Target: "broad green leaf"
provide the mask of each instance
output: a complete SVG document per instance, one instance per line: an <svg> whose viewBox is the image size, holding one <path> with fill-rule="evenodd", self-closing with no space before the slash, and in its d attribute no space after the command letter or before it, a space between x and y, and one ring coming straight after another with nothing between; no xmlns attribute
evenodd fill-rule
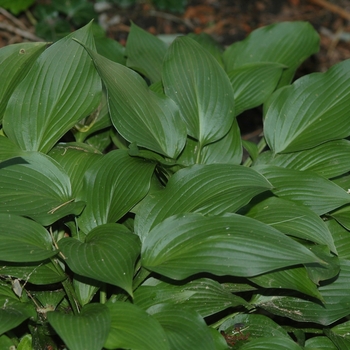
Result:
<svg viewBox="0 0 350 350"><path fill-rule="evenodd" d="M274 24L254 30L245 40L233 44L227 48L223 55L226 71L230 71L249 63L268 62L274 62L282 64L288 67L283 73L282 77L279 83L279 87L283 86L290 83L298 66L308 57L317 52L319 48L319 36L310 23L295 21L293 22L284 22Z"/></svg>
<svg viewBox="0 0 350 350"><path fill-rule="evenodd" d="M279 154L275 155L270 151L263 152L259 157L255 163L256 165L261 164L266 164L279 166L285 168L300 170L307 170L315 172L326 178L331 178L339 176L349 171L350 169L350 165L348 161L348 157L350 149L350 141L346 140L336 140L327 142L307 150L284 154Z"/></svg>
<svg viewBox="0 0 350 350"><path fill-rule="evenodd" d="M244 149L248 152L250 158L254 161L256 160L259 154L259 150L257 144L253 142L245 140L242 140L242 145Z"/></svg>
<svg viewBox="0 0 350 350"><path fill-rule="evenodd" d="M0 213L0 260L11 262L31 262L42 261L54 256L58 252L53 250L51 238L47 230L36 222L16 215L6 214Z"/></svg>
<svg viewBox="0 0 350 350"><path fill-rule="evenodd" d="M189 212L200 212L204 214L220 214L224 212L234 212L248 203L254 196L271 189L270 183L262 176L253 170L242 166L226 164L212 164L208 165L196 165L183 169L179 171L171 177L165 189L151 194L143 200L138 209L138 213L135 219L135 231L143 240L151 228L168 217L177 214Z"/></svg>
<svg viewBox="0 0 350 350"><path fill-rule="evenodd" d="M24 150L40 151L46 153L52 148L57 141L81 119L87 116L97 107L101 97L101 81L89 57L83 48L71 38L76 38L83 42L89 47L94 48L94 43L89 24L55 43L41 54L26 76L16 88L9 101L4 115L3 126L6 135Z"/></svg>
<svg viewBox="0 0 350 350"><path fill-rule="evenodd" d="M164 56L168 46L160 39L132 23L130 29L126 45L126 52L127 60L126 65L144 75L152 81L153 83L161 80L161 70Z"/></svg>
<svg viewBox="0 0 350 350"><path fill-rule="evenodd" d="M29 262L21 263L12 263L8 262L0 261L1 273L2 275L9 276L16 278L26 283L28 282L37 285L46 285L61 282L67 278L64 272L59 270L58 266L54 266L54 263L48 260L39 263L37 262L33 263Z"/></svg>
<svg viewBox="0 0 350 350"><path fill-rule="evenodd" d="M2 136L0 136L0 162L1 162L10 158L19 157L25 154L26 153L19 148L19 147L6 137Z"/></svg>
<svg viewBox="0 0 350 350"><path fill-rule="evenodd" d="M36 313L34 308L32 304L24 303L19 302L13 299L7 298L0 296L0 335L1 335L14 328L21 324L22 322L31 317L36 317Z"/></svg>
<svg viewBox="0 0 350 350"><path fill-rule="evenodd" d="M22 43L9 45L0 49L0 75L2 83L0 86L0 125L8 101L15 88L24 78L35 61L44 50L47 44L47 43L42 42L36 43Z"/></svg>
<svg viewBox="0 0 350 350"><path fill-rule="evenodd" d="M349 216L350 212L350 206L348 205L345 206L330 213L331 216L335 219L343 226L348 230L350 229L350 220Z"/></svg>
<svg viewBox="0 0 350 350"><path fill-rule="evenodd" d="M170 350L185 349L192 349L211 350L215 349L214 342L210 329L200 315L192 310L184 310L172 305L163 304L152 307L148 310L154 318L158 320L161 325L164 329L170 345Z"/></svg>
<svg viewBox="0 0 350 350"><path fill-rule="evenodd" d="M340 187L336 185L332 182L317 174L309 171L302 171L274 166L256 165L254 169L264 175L273 186L272 192L278 197L292 201L305 206L315 212L316 214L321 215L333 210L343 205L350 203L350 195Z"/></svg>
<svg viewBox="0 0 350 350"><path fill-rule="evenodd" d="M201 34L189 33L188 36L190 38L198 43L213 55L222 67L223 65L222 55L223 49L219 43L210 35L204 32L199 33Z"/></svg>
<svg viewBox="0 0 350 350"><path fill-rule="evenodd" d="M223 138L219 140L209 144L203 147L201 151L199 163L206 164L222 163L229 164L240 164L242 160L243 151L240 130L238 124L235 119L229 131Z"/></svg>
<svg viewBox="0 0 350 350"><path fill-rule="evenodd" d="M244 335L248 335L252 338L271 337L284 337L290 339L287 331L275 322L269 317L264 315L256 314L246 314L240 313L232 318L227 320L220 326L219 330L224 330L226 334L233 334L237 333L237 328L238 328L240 333ZM240 327L236 327L239 325Z"/></svg>
<svg viewBox="0 0 350 350"><path fill-rule="evenodd" d="M246 214L246 215L269 225L286 234L320 244L327 245L332 252L337 253L332 236L323 220L311 210L304 206L291 201L276 197L272 197L255 204Z"/></svg>
<svg viewBox="0 0 350 350"><path fill-rule="evenodd" d="M93 164L85 174L83 190L81 194L81 199L87 203L86 207L78 221L81 229L87 233L96 226L115 222L121 218L145 196L149 190L151 178L154 170L155 164L147 162L142 159L129 156L127 151L119 150L115 150L106 155L97 162Z"/></svg>
<svg viewBox="0 0 350 350"><path fill-rule="evenodd" d="M111 328L104 346L105 348L110 349L122 348L135 350L139 349L146 350L170 350L166 333L157 320L143 310L132 304L118 301L116 302L109 302L106 304L109 309L111 317Z"/></svg>
<svg viewBox="0 0 350 350"><path fill-rule="evenodd" d="M156 93L149 89L145 81L139 74L124 66L109 60L86 47L85 48L92 58L96 67L107 90L110 116L115 127L120 135L131 143L135 143L139 146L144 147L171 158L175 158L181 151L184 146L186 137L185 126L181 120L178 106L171 99L164 95Z"/></svg>
<svg viewBox="0 0 350 350"><path fill-rule="evenodd" d="M342 226L335 220L327 220L326 224L333 237L339 258L350 260L350 232L347 230Z"/></svg>
<svg viewBox="0 0 350 350"><path fill-rule="evenodd" d="M350 335L350 330L349 321L345 322L337 325L331 329L327 329L325 332L326 334L332 341L337 347L339 349L348 349L350 346L350 338L349 333Z"/></svg>
<svg viewBox="0 0 350 350"><path fill-rule="evenodd" d="M32 336L31 334L27 334L21 338L20 342L17 347L17 350L32 350Z"/></svg>
<svg viewBox="0 0 350 350"><path fill-rule="evenodd" d="M306 340L305 345L305 350L338 350L338 349L330 339L324 336L316 336L318 337L313 337L309 339Z"/></svg>
<svg viewBox="0 0 350 350"><path fill-rule="evenodd" d="M107 98L106 93L103 93L100 103L95 111L75 125L73 130L74 136L77 142L84 142L89 136L93 136L100 132L107 130L112 124L109 114L108 107Z"/></svg>
<svg viewBox="0 0 350 350"><path fill-rule="evenodd" d="M47 313L47 317L50 324L66 344L68 348L76 350L100 350L107 339L111 324L111 319L108 308L102 304L92 303L94 304L85 305L80 314L76 315L66 314L56 311Z"/></svg>
<svg viewBox="0 0 350 350"><path fill-rule="evenodd" d="M251 302L258 307L260 307L274 314L292 319L299 322L312 322L324 325L328 325L346 316L350 313L350 299L348 291L348 283L350 276L350 261L340 259L341 265L340 275L333 281L332 280L327 284L318 288L325 303L312 301L290 296L259 296Z"/></svg>
<svg viewBox="0 0 350 350"><path fill-rule="evenodd" d="M71 270L77 274L114 285L122 288L132 295L132 281L134 273L134 266L137 258L140 252L140 244L138 236L132 233L122 225L116 224L105 224L95 228L88 234L84 243L74 238L66 238L62 239L58 242L60 250L66 258L66 262Z"/></svg>
<svg viewBox="0 0 350 350"><path fill-rule="evenodd" d="M48 155L58 162L63 168L69 176L72 188L72 193L75 197L81 190L83 186L83 181L84 175L88 168L102 158L102 154L88 145L81 143L59 143L50 151Z"/></svg>
<svg viewBox="0 0 350 350"><path fill-rule="evenodd" d="M0 348L5 349L11 349L11 346L14 347L16 346L16 342L15 339L11 339L5 335L1 335L3 336L0 336Z"/></svg>
<svg viewBox="0 0 350 350"><path fill-rule="evenodd" d="M299 151L311 148L319 145L330 140L341 139L350 135L350 123L347 112L350 107L350 92L347 86L350 76L350 61L348 60L335 65L325 73L314 73L299 79L290 86L278 91L277 94L272 96L265 114L264 131L266 140L271 150L275 153L285 153Z"/></svg>
<svg viewBox="0 0 350 350"><path fill-rule="evenodd" d="M206 317L231 307L242 306L248 306L248 303L240 297L233 294L215 281L207 278L203 278L191 281L187 283L176 284L172 284L152 278L150 278L137 289L134 295L134 303L143 309L147 309L152 306L165 303L179 306L182 309L197 311L202 317Z"/></svg>
<svg viewBox="0 0 350 350"><path fill-rule="evenodd" d="M93 279L84 277L76 274L74 275L73 284L74 290L80 305L84 306L90 302L96 293L103 284L103 283Z"/></svg>
<svg viewBox="0 0 350 350"><path fill-rule="evenodd" d="M249 280L254 283L264 288L274 288L295 290L297 291L321 300L322 298L316 286L312 281L309 276L307 270L303 267L295 267L293 268L285 268L281 270L275 271L254 277L250 278Z"/></svg>
<svg viewBox="0 0 350 350"><path fill-rule="evenodd" d="M273 228L253 219L235 214L224 216L205 216L195 213L190 213L170 217L166 219L151 230L145 238L142 247L142 264L145 268L170 278L178 280L186 278L197 273L206 272L221 276L226 275L245 277L250 277L280 268L310 262L321 262L318 258L306 248Z"/></svg>
<svg viewBox="0 0 350 350"><path fill-rule="evenodd" d="M276 88L280 79L284 69L287 67L278 63L264 62L257 62L255 63L249 63L236 68L229 72L228 75L234 91L235 107L235 114L236 116L240 114L244 111L258 106L264 103Z"/></svg>
<svg viewBox="0 0 350 350"><path fill-rule="evenodd" d="M240 348L240 350L272 350L270 349L277 350L302 350L303 348L298 345L294 340L286 338L280 338L276 337L272 338L268 337L267 338L263 338L253 339L248 342L244 343Z"/></svg>
<svg viewBox="0 0 350 350"><path fill-rule="evenodd" d="M228 78L223 69L212 55L200 45L188 37L178 37L169 48L164 59L162 73L162 77L165 93L177 103L180 109L182 118L186 124L187 128L187 133L192 137L199 141L202 148L205 145L218 140L227 134L230 129L234 119L234 95L232 87Z"/></svg>
<svg viewBox="0 0 350 350"><path fill-rule="evenodd" d="M223 138L207 145L200 149L199 142L189 137L188 138L184 149L177 160L177 163L189 166L195 164L213 164L217 163L234 164L241 164L243 154L241 137L239 127L237 122L235 119L230 130Z"/></svg>
<svg viewBox="0 0 350 350"><path fill-rule="evenodd" d="M113 61L121 64L124 65L126 64L125 51L125 47L117 41L110 38L106 37L104 32L103 29L101 34L94 32L94 38L97 52L101 55Z"/></svg>
<svg viewBox="0 0 350 350"><path fill-rule="evenodd" d="M75 202L72 193L70 180L67 174L61 166L55 161L49 157L39 152L25 152L22 156L9 159L0 164L0 213L6 213L20 215L30 217L41 224L46 226L69 214L79 214L84 206L83 202Z"/></svg>

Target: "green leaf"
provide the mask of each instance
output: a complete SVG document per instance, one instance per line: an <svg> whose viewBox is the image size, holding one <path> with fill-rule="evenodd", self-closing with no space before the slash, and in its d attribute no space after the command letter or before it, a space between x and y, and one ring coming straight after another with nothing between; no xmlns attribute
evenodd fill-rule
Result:
<svg viewBox="0 0 350 350"><path fill-rule="evenodd" d="M109 302L106 304L109 309L111 317L111 329L104 345L105 348L110 349L122 348L126 349L159 350L170 350L167 337L165 332L157 320L147 313L133 304L118 301L116 302Z"/></svg>
<svg viewBox="0 0 350 350"><path fill-rule="evenodd" d="M256 314L246 314L240 313L235 316L227 320L220 326L219 330L224 330L226 334L233 334L237 333L237 328L239 328L239 332L244 335L248 335L252 338L271 337L284 337L290 339L287 331L275 322L269 317L264 315ZM237 327L237 325L241 325L243 327Z"/></svg>
<svg viewBox="0 0 350 350"><path fill-rule="evenodd" d="M233 212L244 206L256 195L270 189L271 185L265 178L253 170L242 166L226 164L212 164L208 165L195 165L191 167L180 170L170 178L165 189L154 193L143 200L138 209L137 215L135 219L135 231L143 240L151 228L168 217L177 214L189 212L200 212L204 214L220 214L224 212Z"/></svg>
<svg viewBox="0 0 350 350"><path fill-rule="evenodd" d="M333 237L339 258L350 260L350 240L349 231L347 230L335 220L329 220L325 222L327 226Z"/></svg>
<svg viewBox="0 0 350 350"><path fill-rule="evenodd" d="M264 103L276 88L283 72L283 70L287 67L278 63L262 62L258 62L254 63L249 63L234 69L228 73L228 75L234 91L235 107L235 114L236 116L240 114L244 111L258 106Z"/></svg>
<svg viewBox="0 0 350 350"><path fill-rule="evenodd" d="M103 284L103 283L97 281L93 279L87 278L76 274L74 275L73 284L74 290L80 305L84 306L90 302L96 293Z"/></svg>
<svg viewBox="0 0 350 350"><path fill-rule="evenodd" d="M237 120L234 120L230 130L223 138L207 145L200 149L199 142L189 137L188 138L184 149L177 160L177 163L188 166L196 164L213 164L218 163L231 164L235 164L239 165L241 163L243 154L241 136Z"/></svg>
<svg viewBox="0 0 350 350"><path fill-rule="evenodd" d="M328 325L346 316L350 313L350 299L348 291L348 283L350 276L350 261L346 260L340 259L341 267L339 276L325 285L318 288L324 301L324 303L288 296L259 296L251 302L258 307L260 307L274 314L292 319L298 322L312 322L324 325Z"/></svg>
<svg viewBox="0 0 350 350"><path fill-rule="evenodd" d="M309 276L307 270L303 267L296 267L292 268L285 269L280 270L253 277L248 280L264 288L274 288L295 290L318 299L322 300L322 297L319 292L316 286L312 281Z"/></svg>
<svg viewBox="0 0 350 350"><path fill-rule="evenodd" d="M20 43L18 44L9 45L0 49L0 74L2 82L0 89L0 125L8 101L15 88L24 78L35 61L44 50L47 43Z"/></svg>
<svg viewBox="0 0 350 350"><path fill-rule="evenodd" d="M10 276L16 278L25 282L28 282L37 285L43 285L52 284L56 283L61 282L67 278L63 271L59 272L59 270L50 260L44 261L39 264L38 262L33 263L29 262L21 263L12 263L8 262L0 261L1 270L1 274L6 276Z"/></svg>
<svg viewBox="0 0 350 350"><path fill-rule="evenodd" d="M312 171L326 178L331 178L339 176L349 171L350 170L350 166L347 160L350 149L350 141L346 140L336 140L327 142L313 148L306 150L285 154L279 154L275 155L270 151L263 152L259 157L255 163L256 165L263 164L275 165L280 167L298 170L307 170Z"/></svg>
<svg viewBox="0 0 350 350"><path fill-rule="evenodd" d="M230 71L249 63L268 62L274 62L282 64L288 67L283 73L279 83L279 87L283 86L290 83L298 66L308 57L317 52L319 48L319 36L311 24L306 22L295 21L293 22L284 22L274 24L254 30L245 40L233 44L227 48L223 55L226 71Z"/></svg>
<svg viewBox="0 0 350 350"><path fill-rule="evenodd" d="M0 305L1 303L0 312L0 335L5 333L21 324L22 322L31 317L35 317L36 313L34 308L32 304L22 303L17 301L13 299L5 298L2 296L0 296Z"/></svg>
<svg viewBox="0 0 350 350"><path fill-rule="evenodd" d="M122 45L117 41L110 38L104 36L104 31L102 36L98 35L94 32L94 36L96 48L97 52L101 55L111 60L112 61L125 65L126 63L125 53L125 49L123 45Z"/></svg>
<svg viewBox="0 0 350 350"><path fill-rule="evenodd" d="M350 210L350 206L348 205L347 205L343 207L330 213L330 216L334 218L335 219L348 230L350 229L350 220L349 216Z"/></svg>
<svg viewBox="0 0 350 350"><path fill-rule="evenodd" d="M132 281L134 273L134 266L137 258L140 252L140 244L138 236L131 233L128 229L121 225L117 224L105 224L95 228L88 234L84 243L74 238L66 238L62 239L58 242L60 250L66 258L66 262L71 270L77 274L115 285L122 288L132 295Z"/></svg>
<svg viewBox="0 0 350 350"><path fill-rule="evenodd" d="M349 337L350 331L350 321L345 322L337 325L329 330L325 330L327 335L333 342L337 347L339 349L346 349L350 347L350 335Z"/></svg>
<svg viewBox="0 0 350 350"><path fill-rule="evenodd" d="M303 171L281 168L282 167L258 165L253 168L266 177L274 187L271 191L278 197L292 201L305 206L315 212L316 214L321 215L326 213L350 202L350 195L345 191L334 183L315 173L307 171Z"/></svg>
<svg viewBox="0 0 350 350"><path fill-rule="evenodd" d="M286 338L280 338L276 337L272 338L268 337L269 338L263 338L253 339L248 342L244 344L240 347L240 350L272 350L270 349L279 350L302 350L303 348L298 345L294 340Z"/></svg>
<svg viewBox="0 0 350 350"><path fill-rule="evenodd" d="M157 319L164 329L170 345L170 349L174 350L179 349L189 349L214 350L214 341L209 328L199 314L193 311L183 310L173 305L161 304L162 305L157 305L149 309L149 311L155 319Z"/></svg>
<svg viewBox="0 0 350 350"><path fill-rule="evenodd" d="M27 9L36 1L34 0L18 0L14 2L15 1L9 0L2 0L1 3L1 7L8 9L16 16L22 11Z"/></svg>
<svg viewBox="0 0 350 350"><path fill-rule="evenodd" d="M197 273L206 272L221 276L226 275L245 277L249 277L280 268L307 262L321 262L318 258L303 246L273 228L253 219L235 214L227 214L223 217L213 216L206 217L196 213L192 213L169 217L153 228L145 238L142 247L142 264L145 268L176 280L183 279Z"/></svg>
<svg viewBox="0 0 350 350"><path fill-rule="evenodd" d="M111 324L111 319L108 308L104 305L95 303L84 306L80 314L76 315L66 314L56 311L47 313L47 317L50 324L66 344L68 348L76 350L100 350L107 339Z"/></svg>
<svg viewBox="0 0 350 350"><path fill-rule="evenodd" d="M19 157L26 154L26 153L19 148L19 147L6 137L0 135L0 162L1 162L8 159L16 157Z"/></svg>
<svg viewBox="0 0 350 350"><path fill-rule="evenodd" d="M313 337L309 339L306 340L305 345L305 350L338 350L338 349L330 339L324 336L316 336L318 337Z"/></svg>
<svg viewBox="0 0 350 350"><path fill-rule="evenodd" d="M93 37L90 30L90 24L71 34L57 42L41 54L26 76L13 92L4 115L3 124L4 130L7 136L24 150L40 151L46 154L59 139L81 119L90 114L97 106L101 98L101 84L100 79L89 57L81 46L71 39L77 38L88 46L94 48Z"/></svg>
<svg viewBox="0 0 350 350"><path fill-rule="evenodd" d="M296 81L290 86L278 91L276 95L273 95L265 114L264 130L266 141L274 153L285 153L299 151L314 147L328 141L338 139L344 138L350 135L350 123L347 112L350 107L350 93L347 85L350 78L350 61L344 61L334 66L325 73L315 73L301 78Z"/></svg>
<svg viewBox="0 0 350 350"><path fill-rule="evenodd" d="M139 146L147 148L171 158L175 158L181 151L184 146L186 137L185 125L180 120L179 109L175 103L165 95L156 93L149 89L145 81L139 74L124 66L109 60L84 46L92 58L99 73L108 92L108 99L110 115L114 126L117 130L125 139L131 143L135 142Z"/></svg>
<svg viewBox="0 0 350 350"><path fill-rule="evenodd" d="M119 150L110 152L98 161L93 164L85 174L83 190L81 194L81 199L87 203L86 207L82 214L78 220L80 228L87 233L96 226L117 221L121 218L146 195L150 187L151 178L156 164L147 162L142 159L129 156L127 151Z"/></svg>
<svg viewBox="0 0 350 350"><path fill-rule="evenodd" d="M200 45L188 37L180 37L175 40L166 53L163 64L162 76L165 93L177 103L180 109L182 118L185 122L187 127L187 131L189 135L199 141L202 148L205 145L218 140L227 134L231 127L234 117L234 96L232 87L226 74L214 57Z"/></svg>
<svg viewBox="0 0 350 350"><path fill-rule="evenodd" d="M223 50L223 49L219 43L210 35L204 32L199 33L201 34L189 33L188 36L190 38L198 43L204 48L212 54L221 66L223 66L222 54Z"/></svg>
<svg viewBox="0 0 350 350"><path fill-rule="evenodd" d="M0 164L0 212L25 216L30 217L46 227L61 218L69 214L79 214L84 206L83 202L75 202L71 192L71 185L69 177L60 165L55 161L49 157L39 152L26 152L20 157L12 158L5 161Z"/></svg>
<svg viewBox="0 0 350 350"><path fill-rule="evenodd" d="M51 238L47 230L40 225L33 221L16 215L4 214L0 214L0 260L12 262L31 262L42 261L51 257L57 254L57 251L53 250Z"/></svg>
<svg viewBox="0 0 350 350"><path fill-rule="evenodd" d="M157 304L163 304L165 303L179 306L181 309L192 310L198 313L203 317L207 317L230 307L243 306L250 305L242 298L233 294L217 282L207 278L196 279L184 284L172 284L152 278L150 278L135 291L134 298L134 303L141 308L146 309Z"/></svg>
<svg viewBox="0 0 350 350"><path fill-rule="evenodd" d="M332 252L337 253L332 236L323 220L311 210L304 206L291 201L276 197L272 197L258 203L251 208L246 214L248 216L265 223L288 235L296 237L313 242L327 245Z"/></svg>
<svg viewBox="0 0 350 350"><path fill-rule="evenodd" d="M58 162L66 172L68 175L71 183L72 189L72 195L76 197L82 189L83 185L83 180L85 173L89 167L96 163L100 159L103 157L101 153L86 144L82 143L59 143L50 151L48 155Z"/></svg>
<svg viewBox="0 0 350 350"><path fill-rule="evenodd" d="M126 45L127 66L135 70L149 78L153 83L161 80L161 70L164 57L168 46L160 39L139 27L132 22Z"/></svg>

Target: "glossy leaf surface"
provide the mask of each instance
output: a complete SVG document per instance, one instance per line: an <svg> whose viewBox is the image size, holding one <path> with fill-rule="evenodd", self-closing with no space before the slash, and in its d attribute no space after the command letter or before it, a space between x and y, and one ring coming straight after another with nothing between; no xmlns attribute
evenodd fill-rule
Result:
<svg viewBox="0 0 350 350"><path fill-rule="evenodd" d="M299 151L311 148L331 140L344 138L350 135L350 123L347 111L350 107L350 93L347 85L350 78L350 61L344 61L335 65L325 73L314 73L299 79L290 86L278 91L272 97L265 114L264 130L266 141L274 153L285 153Z"/></svg>
<svg viewBox="0 0 350 350"><path fill-rule="evenodd" d="M117 150L107 154L97 162L93 164L85 174L83 190L81 197L87 204L85 209L79 219L79 225L81 229L87 233L96 226L108 223L113 223L120 219L125 214L146 195L149 189L151 177L153 173L155 165L138 158L129 156L127 151Z"/></svg>
<svg viewBox="0 0 350 350"><path fill-rule="evenodd" d="M296 202L297 204L301 204L307 207L319 215L324 214L350 202L350 195L340 187L336 185L332 182L317 174L312 172L289 169L273 166L255 166L254 169L258 171L268 179L273 186L272 192L278 197Z"/></svg>
<svg viewBox="0 0 350 350"><path fill-rule="evenodd" d="M59 219L69 214L79 214L84 206L83 202L76 202L72 195L70 179L61 166L55 161L49 157L39 152L27 152L19 157L9 159L0 164L0 212L26 216L31 218L43 225L49 225Z"/></svg>
<svg viewBox="0 0 350 350"><path fill-rule="evenodd" d="M319 47L319 35L309 23L295 21L293 22L284 22L274 24L254 30L245 40L234 43L226 49L223 55L225 66L228 72L249 63L266 62L276 62L284 65L288 67L284 72L279 83L279 87L289 84L297 68L305 59L318 51Z"/></svg>
<svg viewBox="0 0 350 350"><path fill-rule="evenodd" d="M47 43L20 43L11 45L1 48L0 53L0 74L2 83L0 87L0 125L8 101L12 93L16 87L25 76L38 57L44 50Z"/></svg>
<svg viewBox="0 0 350 350"><path fill-rule="evenodd" d="M59 247L65 257L68 265L72 271L78 274L121 287L132 295L132 281L136 259L140 252L140 247L139 238L123 226L115 224L107 224L96 227L88 234L84 244L75 238L66 238L59 241Z"/></svg>
<svg viewBox="0 0 350 350"><path fill-rule="evenodd" d="M157 320L143 310L133 304L122 302L108 302L107 305L109 309L111 317L111 329L105 343L104 347L108 349L124 348L129 349L156 350L170 350L168 340L165 331Z"/></svg>
<svg viewBox="0 0 350 350"><path fill-rule="evenodd" d="M174 279L183 279L197 273L206 272L218 275L229 275L247 277L256 275L283 267L310 262L321 262L308 249L278 231L251 218L234 214L221 217L215 216L205 216L195 213L171 216L153 228L145 238L142 247L142 265L150 270Z"/></svg>
<svg viewBox="0 0 350 350"><path fill-rule="evenodd" d="M149 89L145 81L139 74L124 66L109 60L108 59L85 47L92 58L99 73L106 87L108 94L108 101L110 114L113 124L117 130L128 142L133 143L172 158L176 157L181 151L184 146L186 137L185 126L181 120L178 106L169 98L162 94L156 93Z"/></svg>
<svg viewBox="0 0 350 350"><path fill-rule="evenodd" d="M266 179L256 172L251 169L236 165L222 164L212 164L210 165L196 165L179 171L171 177L165 189L154 193L146 198L140 206L135 221L135 230L142 240L149 230L166 218L172 215L189 212L200 212L204 214L220 214L224 212L234 212L249 202L254 196L271 188L270 184Z"/></svg>
<svg viewBox="0 0 350 350"><path fill-rule="evenodd" d="M37 60L27 75L17 87L11 97L4 115L3 125L6 135L24 150L40 151L46 153L50 150L59 139L81 119L90 114L97 106L101 97L101 84L100 79L89 57L83 48L71 39L76 38L83 42L89 47L94 48L93 36L90 31L90 24L65 37L48 48Z"/></svg>
<svg viewBox="0 0 350 350"><path fill-rule="evenodd" d="M45 228L33 221L16 215L4 214L0 214L0 229L1 233L0 238L0 260L12 262L29 262L42 261L51 257L57 254L53 249L50 235Z"/></svg>
<svg viewBox="0 0 350 350"><path fill-rule="evenodd" d="M160 39L132 23L130 29L126 45L127 66L143 74L153 82L161 81L161 72L163 59L167 49L167 45Z"/></svg>
<svg viewBox="0 0 350 350"><path fill-rule="evenodd" d="M93 303L85 306L82 310L80 314L76 315L66 314L56 311L47 313L47 317L50 324L63 340L70 349L79 350L100 350L103 346L108 334L111 324L111 319L108 308L102 304Z"/></svg>
<svg viewBox="0 0 350 350"><path fill-rule="evenodd" d="M234 96L232 87L228 78L224 71L215 58L206 50L193 40L188 37L180 37L175 40L166 53L163 64L162 75L162 79L165 93L176 102L180 109L182 118L186 124L188 135L199 141L201 147L207 144L218 140L224 136L229 130L232 124L234 117Z"/></svg>

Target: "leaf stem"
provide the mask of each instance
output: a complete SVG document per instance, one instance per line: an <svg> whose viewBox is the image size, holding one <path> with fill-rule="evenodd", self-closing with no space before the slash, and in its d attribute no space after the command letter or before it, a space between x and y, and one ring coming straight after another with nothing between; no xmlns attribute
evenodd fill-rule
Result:
<svg viewBox="0 0 350 350"><path fill-rule="evenodd" d="M151 272L142 267L141 267L136 276L134 279L133 284L133 291L135 291L144 281L151 273Z"/></svg>
<svg viewBox="0 0 350 350"><path fill-rule="evenodd" d="M260 154L265 148L267 144L266 145L266 141L264 137L262 137L259 142L257 146L258 148L258 154ZM243 166L244 166L248 167L252 165L253 161L251 157L248 157L244 163L243 162Z"/></svg>

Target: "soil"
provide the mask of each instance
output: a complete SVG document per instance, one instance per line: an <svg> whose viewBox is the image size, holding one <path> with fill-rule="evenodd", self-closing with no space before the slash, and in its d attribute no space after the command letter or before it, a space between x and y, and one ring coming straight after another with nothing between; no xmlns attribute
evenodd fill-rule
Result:
<svg viewBox="0 0 350 350"><path fill-rule="evenodd" d="M350 0L202 0L189 0L182 13L175 13L157 9L151 5L151 1L137 1L135 5L125 8L110 5L111 1L104 3L106 7L95 8L98 12L98 20L101 26L106 30L107 36L125 44L128 34L131 21L150 32L154 34L178 35L192 32L199 33L204 32L210 34L225 47L238 40L242 40L254 29L277 22L302 20L310 22L320 35L320 52L307 60L298 70L297 77L313 72L323 72L333 65L350 57ZM17 42L40 40L35 35L35 30L29 19L28 14L24 13L16 18L7 12L0 8L0 47ZM249 112L249 118L239 118L240 125L243 133L250 133L257 134L261 126L261 113ZM50 1L40 1L46 3Z"/></svg>

